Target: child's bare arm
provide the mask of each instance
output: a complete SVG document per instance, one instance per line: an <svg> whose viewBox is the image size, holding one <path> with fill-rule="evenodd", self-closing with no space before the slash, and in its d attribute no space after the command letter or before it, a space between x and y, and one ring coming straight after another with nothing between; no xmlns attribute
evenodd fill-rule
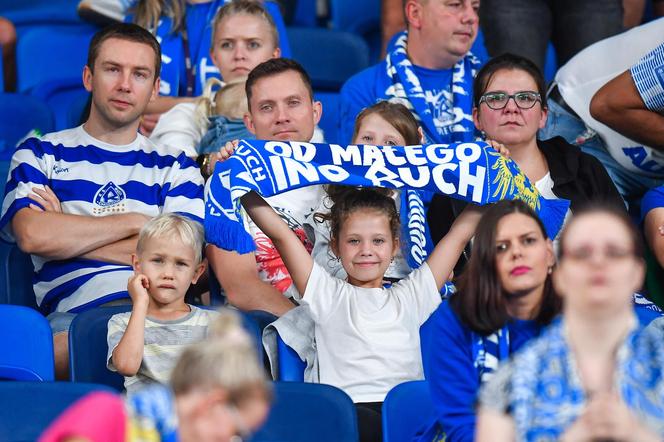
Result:
<svg viewBox="0 0 664 442"><path fill-rule="evenodd" d="M242 203L248 214L263 233L269 237L279 252L288 270L299 293L303 296L313 265L313 260L300 240L276 212L261 196L254 192L250 192L242 197Z"/></svg>
<svg viewBox="0 0 664 442"><path fill-rule="evenodd" d="M131 315L126 330L112 354L112 362L118 373L128 377L136 375L141 365L143 356L144 346L144 336L145 320L149 304L148 285L148 280L146 276L139 274L135 274L129 279L128 286L128 290L133 303Z"/></svg>
<svg viewBox="0 0 664 442"><path fill-rule="evenodd" d="M483 211L479 207L469 204L456 219L449 231L438 243L426 261L432 272L439 290L443 285L452 271L464 248L473 235L481 217Z"/></svg>

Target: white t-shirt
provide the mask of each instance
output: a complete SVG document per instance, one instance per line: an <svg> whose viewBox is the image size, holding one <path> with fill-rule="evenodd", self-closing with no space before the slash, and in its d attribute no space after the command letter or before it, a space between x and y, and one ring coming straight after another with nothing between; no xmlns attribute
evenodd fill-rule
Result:
<svg viewBox="0 0 664 442"><path fill-rule="evenodd" d="M664 18L660 18L617 35L600 41L582 50L557 71L555 78L560 92L565 101L581 118L586 125L600 135L608 151L614 159L626 169L640 175L661 178L664 165L664 153L629 139L596 120L590 114L589 106L592 98L602 86L637 63L641 58L664 41Z"/></svg>
<svg viewBox="0 0 664 442"><path fill-rule="evenodd" d="M203 119L199 120L196 115L195 109L196 107L195 103L187 102L185 103L179 103L161 116L150 137L151 141L158 145L165 146L182 150L189 157L194 157L198 156L197 147L208 129L207 120Z"/></svg>
<svg viewBox="0 0 664 442"><path fill-rule="evenodd" d="M388 391L404 381L424 379L420 349L419 328L442 301L432 272L426 263L390 288L359 288L330 275L318 264L314 263L302 302L309 305L315 324L315 333L321 383L331 384L345 391L355 403L383 401Z"/></svg>

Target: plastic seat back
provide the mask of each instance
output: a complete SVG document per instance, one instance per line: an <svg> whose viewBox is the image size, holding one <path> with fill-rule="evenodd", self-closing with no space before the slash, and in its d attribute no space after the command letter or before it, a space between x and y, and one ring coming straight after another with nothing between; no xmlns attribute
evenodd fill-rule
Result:
<svg viewBox="0 0 664 442"><path fill-rule="evenodd" d="M32 283L34 270L30 255L23 252L14 244L0 242L0 304L8 304L26 306L34 309L38 309Z"/></svg>
<svg viewBox="0 0 664 442"><path fill-rule="evenodd" d="M0 378L5 379L43 381L54 381L53 343L51 329L45 317L33 309L24 306L0 305L0 364Z"/></svg>
<svg viewBox="0 0 664 442"><path fill-rule="evenodd" d="M18 141L27 135L31 130L36 129L42 134L53 131L54 118L51 110L43 101L35 97L12 93L0 93L0 126L0 152L6 152L5 158L9 159Z"/></svg>
<svg viewBox="0 0 664 442"><path fill-rule="evenodd" d="M306 363L300 359L296 351L286 344L277 333L277 354L279 363L278 364L278 381L287 381L304 382L304 372L306 367Z"/></svg>
<svg viewBox="0 0 664 442"><path fill-rule="evenodd" d="M90 40L96 29L91 26L84 25L75 27L59 27L41 26L33 28L27 31L18 39L16 53L17 79L17 91L26 93L39 85L55 80L66 78L81 78L82 72L87 60L87 53Z"/></svg>
<svg viewBox="0 0 664 442"><path fill-rule="evenodd" d="M300 442L357 442L359 438L357 424L357 419L355 407L350 397L340 389L329 385L297 382L274 382L274 389L275 396L271 411L266 422L250 441L255 442L275 442L279 441Z"/></svg>
<svg viewBox="0 0 664 442"><path fill-rule="evenodd" d="M106 385L120 391L124 390L124 377L118 373L110 371L106 366L106 359L108 350L107 337L108 321L114 314L131 311L131 305L108 307L99 307L88 310L77 315L71 324L69 334L70 370L70 376L73 382L88 382Z"/></svg>
<svg viewBox="0 0 664 442"><path fill-rule="evenodd" d="M301 63L311 78L313 88L318 91L339 91L344 82L354 74L369 66L369 49L366 42L360 37L352 33L318 28L302 28L290 27L288 33L294 59Z"/></svg>
<svg viewBox="0 0 664 442"><path fill-rule="evenodd" d="M398 385L388 392L382 406L383 442L399 442L412 440L418 431L434 418L434 409L427 380L405 382Z"/></svg>
<svg viewBox="0 0 664 442"><path fill-rule="evenodd" d="M94 391L111 391L108 387L93 384L62 382L0 382L0 407L2 411L0 415L0 440L5 441L24 442L37 440L40 434L68 407L82 397Z"/></svg>

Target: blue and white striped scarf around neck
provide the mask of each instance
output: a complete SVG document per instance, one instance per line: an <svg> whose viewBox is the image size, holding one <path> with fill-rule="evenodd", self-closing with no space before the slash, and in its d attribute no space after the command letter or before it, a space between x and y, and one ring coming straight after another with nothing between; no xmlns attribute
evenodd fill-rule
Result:
<svg viewBox="0 0 664 442"><path fill-rule="evenodd" d="M423 127L427 140L432 143L468 142L474 140L475 129L472 116L472 87L474 78L481 66L481 61L469 52L452 68L452 80L451 87L453 112L455 116L455 120L451 128L451 136L440 134L435 125L432 113L425 99L425 92L417 76L413 70L413 65L407 55L407 31L404 31L394 39L386 58L387 74L393 84L385 91L388 101L398 102L406 106Z"/></svg>

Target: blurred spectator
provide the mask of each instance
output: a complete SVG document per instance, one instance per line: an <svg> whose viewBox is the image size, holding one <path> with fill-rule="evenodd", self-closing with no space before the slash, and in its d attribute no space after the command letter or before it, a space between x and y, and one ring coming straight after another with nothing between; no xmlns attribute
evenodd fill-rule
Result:
<svg viewBox="0 0 664 442"><path fill-rule="evenodd" d="M238 316L227 309L211 326L213 336L184 350L171 375L169 385L154 385L128 396L124 402L119 396L104 392L93 393L76 402L51 424L40 437L39 442L125 442L152 441L209 442L247 440L266 418L272 394L263 369L256 356L255 343L243 329Z"/></svg>
<svg viewBox="0 0 664 442"><path fill-rule="evenodd" d="M642 286L645 271L644 252L639 233L626 215L611 208L589 208L575 215L563 232L558 266L554 273L554 286L563 299L563 317L498 371L481 392L477 426L477 441L538 440L580 441L585 440L658 441L664 437L664 397L661 393L664 388L664 363L663 330L653 327L646 329L637 321L632 304L633 293Z"/></svg>
<svg viewBox="0 0 664 442"><path fill-rule="evenodd" d="M443 434L449 442L473 441L476 420L474 406L480 386L492 378L497 367L543 331L561 311L560 298L552 286L551 274L555 264L552 243L547 237L541 221L524 202L503 200L491 206L481 219L473 240L471 257L458 281L458 292L442 304L422 330L422 357L435 408L435 417L418 441L438 440ZM634 295L634 310L641 324L646 325L661 316L661 311L642 297Z"/></svg>
<svg viewBox="0 0 664 442"><path fill-rule="evenodd" d="M548 41L552 41L556 50L558 66L561 66L582 49L595 42L619 33L623 30L623 6L620 0L482 0L480 14L487 50L492 57L505 52L510 52L531 59L543 70Z"/></svg>

